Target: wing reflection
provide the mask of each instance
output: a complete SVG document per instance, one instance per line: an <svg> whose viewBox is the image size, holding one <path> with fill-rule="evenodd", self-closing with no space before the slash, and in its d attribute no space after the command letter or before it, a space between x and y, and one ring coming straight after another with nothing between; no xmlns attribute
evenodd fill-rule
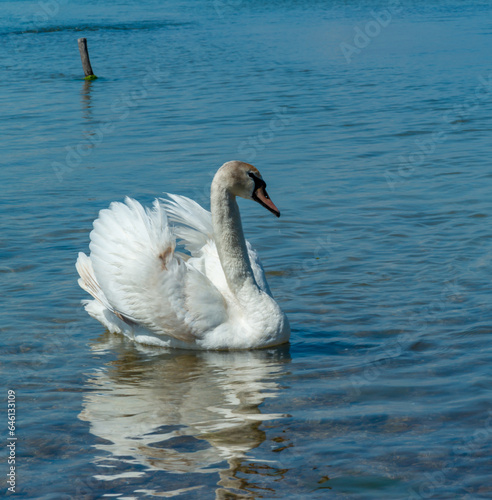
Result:
<svg viewBox="0 0 492 500"><path fill-rule="evenodd" d="M118 359L91 376L88 382L91 391L84 397L84 408L78 418L90 423L90 432L102 440L96 447L106 453L95 458L97 465L107 468L107 473L95 477L104 480L142 476L156 470L178 473L204 473L219 472L221 479L218 484L227 487L234 487L234 476L246 454L265 440L265 435L260 426L262 421L281 418L286 415L261 413L259 406L267 397L276 397L279 389L276 381L285 370L285 365L290 359L287 347L257 351L235 352L197 352L145 350L115 335L105 334L92 347L94 351L110 349L119 353Z"/></svg>

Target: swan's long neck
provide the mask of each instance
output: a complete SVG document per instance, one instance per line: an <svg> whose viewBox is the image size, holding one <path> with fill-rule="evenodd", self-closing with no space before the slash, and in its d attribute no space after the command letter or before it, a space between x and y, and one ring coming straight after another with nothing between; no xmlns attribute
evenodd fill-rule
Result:
<svg viewBox="0 0 492 500"><path fill-rule="evenodd" d="M237 294L247 288L253 287L257 288L249 258L241 222L239 208L236 201L236 197L225 188L222 183L213 181L211 191L211 209L214 232L218 253L228 284L232 292Z"/></svg>

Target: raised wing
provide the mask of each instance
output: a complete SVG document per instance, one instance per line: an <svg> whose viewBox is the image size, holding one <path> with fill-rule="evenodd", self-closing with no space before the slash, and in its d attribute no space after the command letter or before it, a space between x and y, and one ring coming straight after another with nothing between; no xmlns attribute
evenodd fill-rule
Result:
<svg viewBox="0 0 492 500"><path fill-rule="evenodd" d="M189 342L226 321L228 317L226 304L222 296L210 280L192 265L175 253L176 240L172 229L169 225L165 211L159 202L155 201L152 209L144 209L137 201L127 198L124 203L112 203L109 209L101 211L91 233L90 258L96 280L110 306L112 311L158 334L164 334ZM197 236L191 244L198 244Z"/></svg>
<svg viewBox="0 0 492 500"><path fill-rule="evenodd" d="M211 213L203 208L193 200L183 196L168 194L169 200L162 200L164 204L169 220L177 224L173 229L174 233L183 243L186 249L190 252L192 256L197 256L201 255L202 248L206 246L207 242L214 239Z"/></svg>
<svg viewBox="0 0 492 500"><path fill-rule="evenodd" d="M255 279L256 283L260 288L262 290L270 296L272 296L270 289L268 285L263 267L257 253L250 243L246 239L246 244L251 265Z"/></svg>

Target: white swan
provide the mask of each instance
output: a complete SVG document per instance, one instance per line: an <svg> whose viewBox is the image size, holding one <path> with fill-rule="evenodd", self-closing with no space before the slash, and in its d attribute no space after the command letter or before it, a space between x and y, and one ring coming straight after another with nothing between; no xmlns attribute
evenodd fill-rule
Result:
<svg viewBox="0 0 492 500"><path fill-rule="evenodd" d="M257 169L247 163L232 161L224 164L216 173L211 186L211 214L190 199L182 196L169 195L170 200L155 201L152 209L144 209L137 201L127 198L125 204L116 202L100 212L90 236L90 258L80 252L76 265L80 278L79 285L96 299L84 302L87 312L114 333L122 333L140 343L189 349L239 349L262 348L288 342L290 330L287 318L273 298L256 252L244 238L236 196L256 201L279 217L279 211L270 199L265 189L266 185ZM176 239L190 252L191 256L175 251Z"/></svg>

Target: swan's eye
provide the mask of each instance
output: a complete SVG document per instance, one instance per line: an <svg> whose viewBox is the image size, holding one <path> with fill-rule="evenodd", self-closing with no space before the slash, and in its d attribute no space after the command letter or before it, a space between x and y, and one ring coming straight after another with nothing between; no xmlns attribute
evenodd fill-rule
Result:
<svg viewBox="0 0 492 500"><path fill-rule="evenodd" d="M264 180L259 178L253 173L252 172L248 172L248 174L253 180L255 184L254 188L254 192L261 188L265 189L266 188L266 184Z"/></svg>

